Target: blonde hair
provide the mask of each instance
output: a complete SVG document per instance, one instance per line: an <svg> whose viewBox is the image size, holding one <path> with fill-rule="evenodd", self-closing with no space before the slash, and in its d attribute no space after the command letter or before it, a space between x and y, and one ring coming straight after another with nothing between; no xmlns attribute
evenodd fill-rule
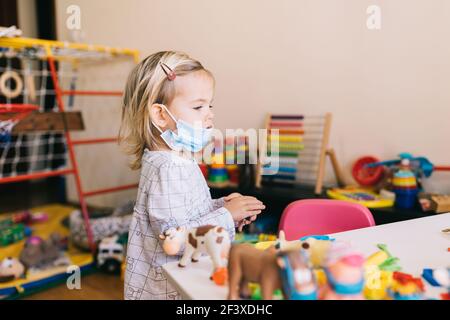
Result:
<svg viewBox="0 0 450 320"><path fill-rule="evenodd" d="M125 152L134 157L129 166L133 169L139 169L141 166L141 161L145 148L152 150L156 150L165 144L160 137L160 133L152 123L150 111L150 106L156 103L166 105L170 104L176 94L174 81L169 81L165 72L160 64L165 64L178 76L182 76L194 72L202 70L206 72L212 77L211 73L203 67L201 63L191 58L186 53L171 51L162 51L151 55L142 61L133 69L128 78L125 88L122 106L122 118L119 133L119 143L125 147Z"/></svg>

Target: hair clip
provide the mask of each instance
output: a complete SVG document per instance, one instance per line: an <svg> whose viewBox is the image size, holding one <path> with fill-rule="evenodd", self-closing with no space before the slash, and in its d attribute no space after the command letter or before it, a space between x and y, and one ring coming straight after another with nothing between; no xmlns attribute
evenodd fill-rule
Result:
<svg viewBox="0 0 450 320"><path fill-rule="evenodd" d="M161 67L163 71L166 75L168 80L171 81L175 80L176 76L175 72L168 66L164 63L160 62ZM169 72L165 69L166 67L169 71Z"/></svg>

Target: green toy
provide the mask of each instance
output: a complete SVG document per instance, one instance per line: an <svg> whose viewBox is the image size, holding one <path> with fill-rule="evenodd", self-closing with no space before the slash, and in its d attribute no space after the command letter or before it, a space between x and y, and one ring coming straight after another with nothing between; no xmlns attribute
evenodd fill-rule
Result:
<svg viewBox="0 0 450 320"><path fill-rule="evenodd" d="M377 244L377 247L382 251L386 253L388 257L380 264L378 266L380 270L389 271L398 271L402 269L399 265L399 259L395 257L393 257L389 251L387 249L387 245L383 244Z"/></svg>
<svg viewBox="0 0 450 320"><path fill-rule="evenodd" d="M16 224L7 226L2 225L0 228L0 247L2 246L6 246L24 239L26 237L26 233L25 226L22 224Z"/></svg>

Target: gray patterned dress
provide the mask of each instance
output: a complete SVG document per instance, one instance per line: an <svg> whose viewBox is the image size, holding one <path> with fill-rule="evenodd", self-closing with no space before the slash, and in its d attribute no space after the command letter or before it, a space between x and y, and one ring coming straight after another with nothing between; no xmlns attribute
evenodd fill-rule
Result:
<svg viewBox="0 0 450 320"><path fill-rule="evenodd" d="M137 199L129 231L126 266L124 296L126 300L139 299L180 299L180 295L168 282L162 271L161 266L169 262L179 260L180 256L167 256L162 249L159 235L171 227L186 226L187 228L196 227L207 224L219 225L227 229L230 235L230 240L234 239L235 225L229 211L223 207L224 202L223 198L214 200L212 199L206 182L196 161L184 158L171 151L150 151L146 149L143 156L141 174Z"/></svg>

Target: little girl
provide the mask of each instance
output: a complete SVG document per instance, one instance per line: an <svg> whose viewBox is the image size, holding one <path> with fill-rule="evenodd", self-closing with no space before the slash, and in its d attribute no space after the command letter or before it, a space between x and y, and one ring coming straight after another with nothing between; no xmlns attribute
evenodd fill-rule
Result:
<svg viewBox="0 0 450 320"><path fill-rule="evenodd" d="M208 143L213 125L212 101L214 93L214 76L197 61L180 52L165 51L156 53L148 57L136 66L129 76L124 94L120 140L128 149L128 153L134 157L132 168L141 170L138 194L133 216L129 231L124 293L126 299L179 299L180 295L168 282L162 271L162 265L178 260L180 256L167 256L163 250L158 236L171 227L185 226L189 228L209 224L222 226L229 232L230 238L234 240L235 228L252 222L265 207L262 202L253 197L245 196L235 193L220 199L212 199L206 182L193 155L201 151Z"/></svg>

